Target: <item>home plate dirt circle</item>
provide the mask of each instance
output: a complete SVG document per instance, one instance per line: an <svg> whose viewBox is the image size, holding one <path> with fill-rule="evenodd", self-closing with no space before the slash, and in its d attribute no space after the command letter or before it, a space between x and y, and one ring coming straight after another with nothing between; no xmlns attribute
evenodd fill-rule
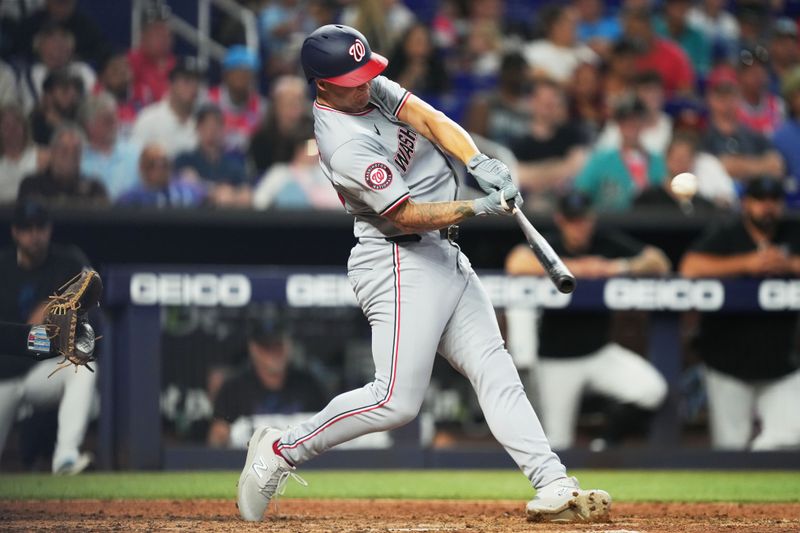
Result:
<svg viewBox="0 0 800 533"><path fill-rule="evenodd" d="M706 533L720 530L757 533L800 532L800 503L774 504L703 503L613 503L610 523L544 524L526 522L523 501L372 500L330 500L286 499L261 523L247 523L240 520L232 500L88 500L0 501L0 530L7 532L48 531L120 531L126 533L151 531L292 532L310 533L347 531L352 532L510 532L653 533L669 532Z"/></svg>

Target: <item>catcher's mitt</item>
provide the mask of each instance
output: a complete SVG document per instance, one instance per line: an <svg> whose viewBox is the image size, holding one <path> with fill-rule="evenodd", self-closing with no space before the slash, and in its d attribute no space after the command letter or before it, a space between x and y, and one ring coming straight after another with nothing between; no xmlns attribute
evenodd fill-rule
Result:
<svg viewBox="0 0 800 533"><path fill-rule="evenodd" d="M53 373L72 364L76 370L80 366L84 366L93 371L89 363L95 360L94 351L95 335L86 318L87 313L98 305L102 289L102 280L95 270L84 270L59 289L50 299L45 309L45 326L51 336L54 350L64 358Z"/></svg>

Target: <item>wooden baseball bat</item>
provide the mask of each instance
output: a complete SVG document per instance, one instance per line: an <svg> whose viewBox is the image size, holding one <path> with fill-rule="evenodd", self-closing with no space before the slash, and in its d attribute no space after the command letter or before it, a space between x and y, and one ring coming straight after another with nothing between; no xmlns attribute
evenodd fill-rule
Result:
<svg viewBox="0 0 800 533"><path fill-rule="evenodd" d="M558 290L563 293L571 293L575 290L577 282L575 278L547 241L536 229L519 208L513 207L513 214L525 237L538 260L553 283Z"/></svg>

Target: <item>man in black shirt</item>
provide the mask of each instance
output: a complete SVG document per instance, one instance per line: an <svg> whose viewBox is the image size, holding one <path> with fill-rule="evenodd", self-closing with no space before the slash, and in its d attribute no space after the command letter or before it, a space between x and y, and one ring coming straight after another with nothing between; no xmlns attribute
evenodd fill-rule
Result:
<svg viewBox="0 0 800 533"><path fill-rule="evenodd" d="M610 340L611 313L607 311L563 311L546 309L542 311L539 327L539 365L537 371L544 429L554 449L563 449L573 446L577 416L583 392L590 391L609 397L616 401L601 445L612 445L621 439L633 422L659 407L667 394L667 383L654 367L642 357ZM554 218L558 231L547 239L577 278L605 278L617 276L662 275L670 271L670 262L661 250L638 242L620 233L597 229L590 198L582 192L570 192L560 198ZM513 275L543 275L543 270L528 246L518 245L506 258L506 271Z"/></svg>
<svg viewBox="0 0 800 533"><path fill-rule="evenodd" d="M800 442L800 367L796 347L796 329L798 316L796 312L749 312L730 314L706 313L702 315L696 346L706 365L705 379L709 401L712 441L715 448L764 450L799 447ZM783 189L777 180L761 178L749 183L742 199L742 217L721 226L712 228L696 242L682 260L680 271L685 277L797 277L800 273L800 224L784 219ZM753 439L753 424L756 415L761 423L761 432Z"/></svg>
<svg viewBox="0 0 800 533"><path fill-rule="evenodd" d="M97 374L82 369L78 372L63 371L47 377L58 365L52 360L37 362L30 358L8 357L0 366L0 455L20 405L26 402L35 406L59 405L57 441L52 463L53 473L75 474L85 469L91 461L91 456L79 452L89 420ZM46 209L34 202L21 202L17 206L12 227L12 236L16 247L0 252L0 320L8 322L39 324L43 322L42 312L49 296L89 264L87 259L79 249L50 243L52 227Z"/></svg>
<svg viewBox="0 0 800 533"><path fill-rule="evenodd" d="M518 169L520 188L523 192L541 193L556 189L574 177L585 163L588 152L588 140L579 126L568 121L568 111L562 88L557 83L547 80L541 80L536 83L530 96L531 118L528 131L524 135L513 137L510 143L510 148L519 162Z"/></svg>
<svg viewBox="0 0 800 533"><path fill-rule="evenodd" d="M312 375L291 366L291 349L282 318L276 314L257 320L252 320L248 325L248 364L226 380L223 384L214 403L214 414L208 437L209 444L216 446L226 446L231 444L231 426L245 418L261 415L288 415L315 412L324 407L326 400L320 385ZM247 438L252 433L247 431Z"/></svg>

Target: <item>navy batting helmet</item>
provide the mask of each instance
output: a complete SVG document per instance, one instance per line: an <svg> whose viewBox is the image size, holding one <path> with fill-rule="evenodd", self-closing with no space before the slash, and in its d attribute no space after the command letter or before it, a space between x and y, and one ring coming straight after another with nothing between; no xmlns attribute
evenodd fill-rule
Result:
<svg viewBox="0 0 800 533"><path fill-rule="evenodd" d="M318 28L305 39L301 51L302 66L309 82L315 79L322 80L345 87L356 87L374 78L386 68L388 61L385 57L371 51L369 44L363 34L351 27L337 24L330 24Z"/></svg>

